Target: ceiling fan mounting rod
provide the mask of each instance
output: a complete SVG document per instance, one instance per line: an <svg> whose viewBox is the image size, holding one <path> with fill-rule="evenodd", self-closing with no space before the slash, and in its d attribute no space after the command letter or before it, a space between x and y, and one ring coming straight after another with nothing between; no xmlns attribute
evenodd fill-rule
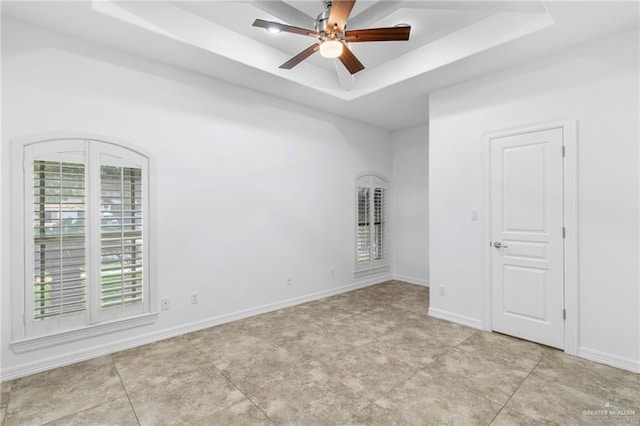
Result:
<svg viewBox="0 0 640 426"><path fill-rule="evenodd" d="M323 35L327 33L332 34L336 34L341 33L338 29L338 24L335 22L333 28L329 28L328 23L330 15L333 2L332 0L323 0L323 5L326 10L319 14L316 19L314 24L316 31ZM343 31L347 28L345 24Z"/></svg>

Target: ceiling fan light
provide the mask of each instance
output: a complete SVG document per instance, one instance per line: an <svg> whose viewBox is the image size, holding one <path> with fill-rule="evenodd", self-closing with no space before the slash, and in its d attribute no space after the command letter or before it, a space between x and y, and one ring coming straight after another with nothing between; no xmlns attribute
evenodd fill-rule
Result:
<svg viewBox="0 0 640 426"><path fill-rule="evenodd" d="M326 40L320 44L320 53L323 57L328 58L335 58L339 57L342 53L343 49L343 43L337 40Z"/></svg>

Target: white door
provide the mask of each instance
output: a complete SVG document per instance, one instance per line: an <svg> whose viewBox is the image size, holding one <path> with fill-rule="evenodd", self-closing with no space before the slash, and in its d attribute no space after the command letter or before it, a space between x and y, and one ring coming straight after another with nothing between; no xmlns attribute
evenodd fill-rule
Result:
<svg viewBox="0 0 640 426"><path fill-rule="evenodd" d="M491 190L492 328L496 331L559 348L564 348L564 327L563 194L563 130L559 128L496 138L491 140Z"/></svg>

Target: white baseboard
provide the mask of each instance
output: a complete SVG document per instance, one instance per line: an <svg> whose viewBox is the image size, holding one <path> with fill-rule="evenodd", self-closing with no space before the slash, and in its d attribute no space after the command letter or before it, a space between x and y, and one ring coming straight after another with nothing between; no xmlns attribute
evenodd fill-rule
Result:
<svg viewBox="0 0 640 426"><path fill-rule="evenodd" d="M428 315L432 317L449 321L463 325L478 329L483 330L482 325L482 321L478 319L465 316L438 309L429 306Z"/></svg>
<svg viewBox="0 0 640 426"><path fill-rule="evenodd" d="M429 284L428 280L409 276L394 274L393 276L393 280L396 280L405 282L411 284L418 285L429 288Z"/></svg>
<svg viewBox="0 0 640 426"><path fill-rule="evenodd" d="M636 360L629 358L627 358L605 352L583 347L579 347L577 356L585 359L604 364L636 373L640 373L640 360Z"/></svg>
<svg viewBox="0 0 640 426"><path fill-rule="evenodd" d="M381 283L392 279L391 275L381 276L364 280L359 280L354 283L285 300L208 318L202 320L148 333L142 335L116 341L48 358L22 364L0 370L0 382L11 380L86 360L170 338L218 325L284 308L324 298Z"/></svg>

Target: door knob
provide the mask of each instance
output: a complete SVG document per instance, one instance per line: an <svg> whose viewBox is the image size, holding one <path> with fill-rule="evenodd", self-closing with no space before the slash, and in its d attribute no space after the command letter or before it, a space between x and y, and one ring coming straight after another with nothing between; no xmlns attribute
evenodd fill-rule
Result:
<svg viewBox="0 0 640 426"><path fill-rule="evenodd" d="M508 248L508 246L503 245L499 242L496 242L492 245L494 245L494 247L499 249L500 248Z"/></svg>

